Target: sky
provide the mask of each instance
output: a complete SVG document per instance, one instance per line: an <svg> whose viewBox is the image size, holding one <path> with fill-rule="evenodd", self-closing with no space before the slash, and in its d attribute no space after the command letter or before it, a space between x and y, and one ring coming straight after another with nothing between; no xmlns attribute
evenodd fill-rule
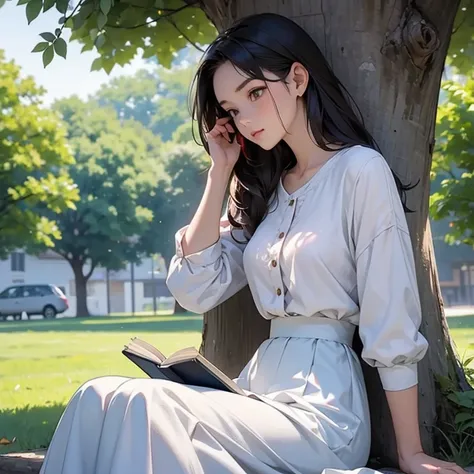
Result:
<svg viewBox="0 0 474 474"><path fill-rule="evenodd" d="M57 19L62 15L54 8L41 15L28 26L25 13L25 6L16 6L17 0L8 0L0 10L0 49L4 49L7 60L13 59L21 68L24 75L32 75L35 79L37 84L43 86L47 91L43 101L48 105L56 99L70 96L76 94L85 99L95 92L105 83L118 76L134 74L137 70L145 66L145 61L137 57L131 64L124 67L115 66L109 77L104 71L90 72L90 67L97 54L92 51L80 53L82 46L77 42L68 43L68 52L66 60L58 56L54 57L52 63L45 69L42 63L42 53L31 53L31 51L38 42L43 41L39 34L46 31L53 32L57 27Z"/></svg>

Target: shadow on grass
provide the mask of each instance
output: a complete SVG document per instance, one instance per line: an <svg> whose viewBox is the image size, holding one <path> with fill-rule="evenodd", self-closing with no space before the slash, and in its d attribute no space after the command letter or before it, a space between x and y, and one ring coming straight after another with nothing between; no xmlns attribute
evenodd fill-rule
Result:
<svg viewBox="0 0 474 474"><path fill-rule="evenodd" d="M193 332L202 330L202 317L194 314L190 316L178 316L164 319L160 317L153 319L137 317L133 319L127 316L105 316L82 318L68 318L49 321L41 320L10 322L4 322L0 324L0 334L5 333L34 332L47 332L51 331L60 332L123 332L127 333L134 332Z"/></svg>
<svg viewBox="0 0 474 474"><path fill-rule="evenodd" d="M33 449L47 448L50 442L57 424L65 408L64 404L51 404L44 406L28 406L16 409L8 409L0 410L0 439L5 438L11 441L15 439L12 444L0 446L0 454L23 451Z"/></svg>

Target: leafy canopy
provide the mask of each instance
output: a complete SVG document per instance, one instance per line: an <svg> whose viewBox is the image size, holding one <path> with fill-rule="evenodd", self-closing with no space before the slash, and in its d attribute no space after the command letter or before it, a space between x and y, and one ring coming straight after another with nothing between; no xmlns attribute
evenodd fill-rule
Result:
<svg viewBox="0 0 474 474"><path fill-rule="evenodd" d="M76 40L83 44L82 51L95 50L99 55L92 64L91 70L105 70L108 74L116 64L124 65L130 62L140 52L144 58L157 57L163 66L170 67L174 55L187 45L191 44L200 49L200 45L209 43L216 35L216 30L199 6L199 2L194 0L76 0L69 4L68 0L19 0L18 5L25 5L27 19L30 24L41 14L55 7L58 12L58 24L51 31L42 33L40 41L32 51L42 53L45 68L56 55L67 57L67 44L63 37L64 29L70 30L69 42Z"/></svg>
<svg viewBox="0 0 474 474"><path fill-rule="evenodd" d="M75 209L79 194L66 168L75 162L65 139L65 129L56 114L41 107L44 90L36 86L32 77L21 77L20 68L12 61L7 63L4 54L0 49L0 239L0 258L4 258L13 249L38 244L51 247L54 239L60 238L61 234L55 222L55 216L67 209ZM34 209L39 203L50 212L51 219L40 215Z"/></svg>
<svg viewBox="0 0 474 474"><path fill-rule="evenodd" d="M443 177L440 189L431 196L430 207L431 215L436 219L450 218L450 232L445 236L448 243L464 243L474 247L474 77L463 82L447 81L443 84L443 89L447 95L445 102L439 105L437 119L437 145L433 159L432 172L434 176Z"/></svg>

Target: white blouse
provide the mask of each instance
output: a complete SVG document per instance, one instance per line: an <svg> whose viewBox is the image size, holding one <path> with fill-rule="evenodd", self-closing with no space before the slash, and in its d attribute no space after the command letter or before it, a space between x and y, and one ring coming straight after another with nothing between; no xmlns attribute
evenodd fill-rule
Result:
<svg viewBox="0 0 474 474"><path fill-rule="evenodd" d="M220 304L248 284L259 312L266 319L319 315L357 325L363 345L362 357L370 366L377 367L384 390L402 390L417 384L417 364L427 352L428 343L420 333L421 313L412 247L405 217L393 176L384 158L375 150L360 145L338 151L304 186L290 194L286 192L281 180L275 193L277 198L271 205L270 211L247 244L237 244L230 235L230 227L223 216L219 240L206 249L184 256L181 244L187 226L176 232L176 254L171 260L167 280L170 291L184 308L197 313L205 312ZM234 229L233 234L240 242L245 240L241 230Z"/></svg>

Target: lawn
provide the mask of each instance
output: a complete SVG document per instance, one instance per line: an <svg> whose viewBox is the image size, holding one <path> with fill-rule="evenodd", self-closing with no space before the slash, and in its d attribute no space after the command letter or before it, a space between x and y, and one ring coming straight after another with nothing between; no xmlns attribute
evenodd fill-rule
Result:
<svg viewBox="0 0 474 474"><path fill-rule="evenodd" d="M178 315L97 317L82 319L62 319L50 321L38 320L0 323L0 439L15 440L13 444L0 446L0 453L44 447L48 445L50 438L68 399L82 383L92 378L104 375L144 376L142 372L124 357L121 353L124 344L133 336L141 337L155 345L166 354L187 346L200 347L202 319L199 315ZM460 354L469 353L474 356L474 315L447 318L449 325Z"/></svg>
<svg viewBox="0 0 474 474"><path fill-rule="evenodd" d="M122 347L131 337L138 336L157 346L165 355L186 346L199 347L201 339L202 317L193 315L162 316L108 317L98 317L83 319L60 319L51 321L37 320L0 323L0 439L15 440L13 444L0 446L0 453L43 447L47 445L66 402L82 383L92 378L104 375L144 376L145 375L121 354Z"/></svg>

